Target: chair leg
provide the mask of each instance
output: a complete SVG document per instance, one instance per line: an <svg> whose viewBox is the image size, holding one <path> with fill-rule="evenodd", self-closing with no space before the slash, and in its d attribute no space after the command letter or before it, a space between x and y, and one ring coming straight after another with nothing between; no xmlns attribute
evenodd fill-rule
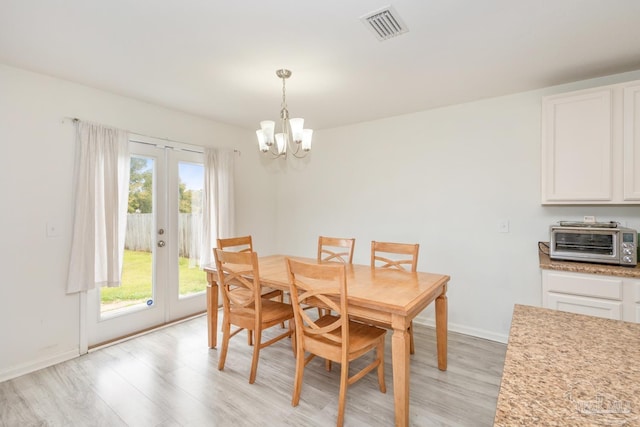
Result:
<svg viewBox="0 0 640 427"><path fill-rule="evenodd" d="M227 318L223 318L222 330L223 332L222 347L219 358L218 369L223 371L224 367L226 358L229 344L230 336L230 324Z"/></svg>
<svg viewBox="0 0 640 427"><path fill-rule="evenodd" d="M278 298L277 299L279 302L284 303L284 292L281 292ZM281 326L283 329L287 326L285 326L285 322L283 322L282 321Z"/></svg>
<svg viewBox="0 0 640 427"><path fill-rule="evenodd" d="M255 382L256 374L258 365L260 349L261 349L261 334L262 330L257 328L254 332L255 336L254 348L253 353L252 363L250 376L249 383L252 384Z"/></svg>
<svg viewBox="0 0 640 427"><path fill-rule="evenodd" d="M288 320L289 326L289 330L292 331L292 335L290 337L292 344L293 356L296 357L297 341L295 326L294 320L292 319Z"/></svg>
<svg viewBox="0 0 640 427"><path fill-rule="evenodd" d="M247 330L247 344L250 346L254 345L253 344L253 331L248 329Z"/></svg>
<svg viewBox="0 0 640 427"><path fill-rule="evenodd" d="M296 347L296 364L294 382L294 388L292 400L292 406L298 406L301 393L305 364L304 350L301 342L297 342Z"/></svg>
<svg viewBox="0 0 640 427"><path fill-rule="evenodd" d="M376 357L380 362L377 369L379 385L380 390L382 393L386 393L386 388L384 374L384 358L385 344L384 340L381 340L378 345L376 351Z"/></svg>
<svg viewBox="0 0 640 427"><path fill-rule="evenodd" d="M348 360L345 364L344 360L341 366L341 371L340 386L338 408L338 413L337 426L339 427L343 426L344 420L344 415L346 403L346 394L348 383L349 365Z"/></svg>
<svg viewBox="0 0 640 427"><path fill-rule="evenodd" d="M410 345L410 354L415 354L414 336L413 331L413 322L411 321L410 325L408 329L409 329Z"/></svg>

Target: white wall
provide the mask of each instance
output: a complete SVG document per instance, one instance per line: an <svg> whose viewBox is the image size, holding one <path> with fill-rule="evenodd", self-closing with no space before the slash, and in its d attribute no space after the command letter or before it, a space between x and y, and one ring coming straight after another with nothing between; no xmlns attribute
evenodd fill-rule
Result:
<svg viewBox="0 0 640 427"><path fill-rule="evenodd" d="M63 117L75 117L145 134L205 146L234 147L242 152L236 159L239 220L238 227L247 231L249 222L266 231L257 233L265 239L272 239L275 205L265 170L257 167L259 153L254 149L253 132L219 124L201 118L26 71L0 65L0 193L2 197L0 228L2 238L0 261L0 381L78 355L79 349L79 296L65 294L71 235L74 144L74 126ZM59 229L59 237L46 238L46 222L55 223ZM260 213L250 208L257 200L265 208Z"/></svg>
<svg viewBox="0 0 640 427"><path fill-rule="evenodd" d="M293 253L314 256L318 234L357 237L355 261L367 264L371 239L421 243L420 268L451 275L449 295L450 329L505 342L514 303L540 305L541 297L536 242L548 239L548 226L560 219L579 219L587 213L603 220L616 219L640 230L640 207L542 207L539 202L540 130L540 98L544 95L640 78L640 71L333 129L315 131L312 156L301 161L270 161L257 152L254 132L218 124L204 119L56 79L0 65L0 189L3 199L0 222L2 240L0 260L0 381L79 354L79 297L65 294L72 214L73 125L63 117L76 117L149 135L202 145L234 147L242 151L236 162L236 229L239 234L252 234L259 253ZM60 237L47 238L45 227L50 220L60 227ZM510 234L497 233L498 221L510 220ZM427 311L418 321L432 322L432 311Z"/></svg>
<svg viewBox="0 0 640 427"><path fill-rule="evenodd" d="M584 215L593 215L602 220L613 219L626 222L628 226L640 229L640 207L543 207L540 203L540 148L541 96L640 78L640 72L630 73L443 108L371 122L316 132L311 160L301 164L289 160L290 169L278 178L278 222L279 252L314 254L318 234L356 237L355 262L369 263L370 240L420 242L419 269L450 274L449 303L449 329L506 342L514 303L541 305L537 241L548 241L548 226L562 219L582 219ZM509 220L510 233L498 233L498 223L503 220ZM432 325L433 311L427 310L418 320Z"/></svg>

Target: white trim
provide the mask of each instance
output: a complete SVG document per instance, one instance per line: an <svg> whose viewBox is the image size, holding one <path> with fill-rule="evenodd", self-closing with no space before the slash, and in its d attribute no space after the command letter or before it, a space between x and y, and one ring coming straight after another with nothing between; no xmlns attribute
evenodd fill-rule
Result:
<svg viewBox="0 0 640 427"><path fill-rule="evenodd" d="M78 349L74 349L63 353L22 364L14 367L5 371L0 371L0 382L6 381L27 374L73 359L80 356Z"/></svg>
<svg viewBox="0 0 640 427"><path fill-rule="evenodd" d="M182 319L163 324L141 332L128 336L122 338L117 340L111 341L107 343L93 347L88 350L89 353L117 344L155 332L169 327L177 325L181 323L189 321L202 316L207 316L207 313L199 313Z"/></svg>
<svg viewBox="0 0 640 427"><path fill-rule="evenodd" d="M482 329L473 328L458 324L453 324L449 322L448 325L448 331L459 333L475 337L505 344L508 342L508 335L500 334ZM425 320L415 319L412 321L416 324L427 326L435 329L435 319L429 319Z"/></svg>
<svg viewBox="0 0 640 427"><path fill-rule="evenodd" d="M88 351L88 340L87 317L87 291L81 291L79 297L79 350L80 354L86 354Z"/></svg>

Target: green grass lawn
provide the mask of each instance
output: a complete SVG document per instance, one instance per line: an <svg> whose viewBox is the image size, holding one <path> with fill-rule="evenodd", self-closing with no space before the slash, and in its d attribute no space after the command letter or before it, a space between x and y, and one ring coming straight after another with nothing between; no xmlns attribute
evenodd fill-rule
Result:
<svg viewBox="0 0 640 427"><path fill-rule="evenodd" d="M115 288L101 288L101 301L103 305L121 304L128 305L146 301L152 297L152 276L151 253L125 250L123 265L122 286ZM197 267L189 268L189 260L185 258L179 258L180 295L185 296L192 293L201 292L206 289L206 274Z"/></svg>

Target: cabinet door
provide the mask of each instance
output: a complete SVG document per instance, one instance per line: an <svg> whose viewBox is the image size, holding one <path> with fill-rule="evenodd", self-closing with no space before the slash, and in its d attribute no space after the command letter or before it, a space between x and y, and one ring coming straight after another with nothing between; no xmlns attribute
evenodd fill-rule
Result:
<svg viewBox="0 0 640 427"><path fill-rule="evenodd" d="M622 320L622 302L618 301L611 301L564 294L548 293L547 298L548 308L579 314L589 315L599 317L617 320Z"/></svg>
<svg viewBox="0 0 640 427"><path fill-rule="evenodd" d="M624 135L623 139L624 151L624 201L640 201L640 85L635 85L624 88Z"/></svg>
<svg viewBox="0 0 640 427"><path fill-rule="evenodd" d="M611 88L595 90L563 95L557 95L543 99L542 148L542 203L605 202L612 200L612 123Z"/></svg>
<svg viewBox="0 0 640 427"><path fill-rule="evenodd" d="M633 297L632 297L634 312L634 316L632 320L629 320L636 323L640 323L640 281L635 281L631 284L633 291L632 293Z"/></svg>

